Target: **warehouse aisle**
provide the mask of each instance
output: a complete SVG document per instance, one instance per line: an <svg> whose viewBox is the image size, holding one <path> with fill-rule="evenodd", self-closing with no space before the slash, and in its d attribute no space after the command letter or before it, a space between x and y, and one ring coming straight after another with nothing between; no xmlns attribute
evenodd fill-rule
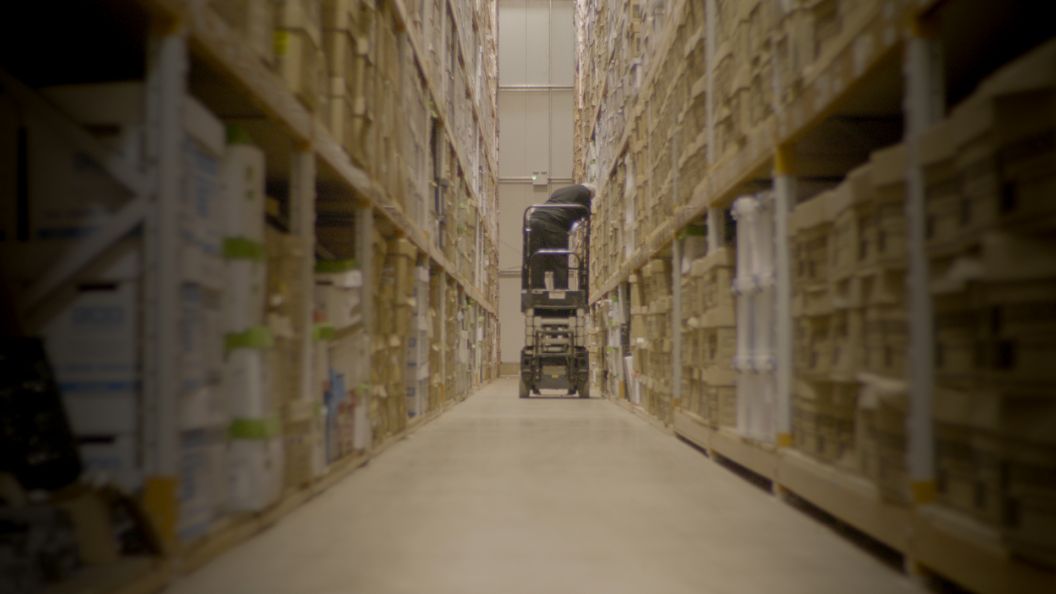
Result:
<svg viewBox="0 0 1056 594"><path fill-rule="evenodd" d="M602 400L519 400L512 379L494 383L399 444L257 538L232 551L170 589L171 594L210 594L467 593L741 593L774 591L819 594L915 592L910 581L807 516L782 503L632 414Z"/></svg>

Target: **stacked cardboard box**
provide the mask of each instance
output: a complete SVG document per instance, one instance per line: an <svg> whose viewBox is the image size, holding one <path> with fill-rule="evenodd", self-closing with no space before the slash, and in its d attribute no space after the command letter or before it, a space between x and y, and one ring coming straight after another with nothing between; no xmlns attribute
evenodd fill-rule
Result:
<svg viewBox="0 0 1056 594"><path fill-rule="evenodd" d="M322 42L322 0L281 0L275 4L276 17L275 50L278 72L288 87L301 102L312 111L325 116L325 103L329 98L329 79Z"/></svg>
<svg viewBox="0 0 1056 594"><path fill-rule="evenodd" d="M79 287L41 329L74 432L81 442L81 455L89 475L132 491L142 486L140 426L145 346L142 342L143 258L139 240L117 242L111 253L79 279ZM177 387L181 428L209 425L217 430L197 442L210 451L211 462L181 450L182 460L203 476L200 488L183 492L191 507L177 529L188 539L206 528L223 510L224 409L219 381L223 342L222 313L224 290L220 252L226 195L220 189L219 168L224 149L223 125L193 98L185 97L183 126L186 138L180 157L183 176L177 225L186 241L180 253L177 325L182 339L174 348L181 376ZM26 125L28 203L4 200L4 209L13 215L4 222L3 268L14 291L23 290L76 246L76 241L96 234L134 196L89 156L70 146L41 121L32 116L17 125ZM138 82L44 88L39 91L51 103L92 133L99 144L112 152L113 157L135 168L143 168L146 89ZM1 129L15 130L6 117Z"/></svg>
<svg viewBox="0 0 1056 594"><path fill-rule="evenodd" d="M376 75L374 28L376 20L374 3L357 0L326 0L323 7L322 36L328 72L325 91L329 95L327 124L332 134L356 163L365 168L369 168L374 136L372 108L375 104L373 94Z"/></svg>
<svg viewBox="0 0 1056 594"><path fill-rule="evenodd" d="M282 491L283 471L281 428L279 417L281 402L272 385L275 370L269 366L274 337L266 323L265 311L268 292L265 241L265 164L263 151L248 142L248 138L237 129L231 129L221 168L221 177L226 209L223 250L227 290L224 296L225 348L223 375L223 390L230 420L228 451L228 493L230 510L238 512L259 511L277 500Z"/></svg>
<svg viewBox="0 0 1056 594"><path fill-rule="evenodd" d="M859 417L859 463L863 473L873 479L884 498L895 503L906 503L908 499L905 426L908 394L905 385L908 344L908 325L905 283L906 263L905 175L907 170L905 145L896 145L873 153L865 170L850 178L856 207L865 215L856 217L858 241L858 271L839 297L859 305L865 313L861 358Z"/></svg>
<svg viewBox="0 0 1056 594"><path fill-rule="evenodd" d="M899 0L884 2L869 0L850 2L840 2L836 0L795 0L791 2L775 3L761 2L757 4L762 10L760 30L770 29L778 88L777 100L784 105L790 105L801 99L804 84L812 79L839 54L847 49L864 28L879 20L896 23L898 18L912 3Z"/></svg>
<svg viewBox="0 0 1056 594"><path fill-rule="evenodd" d="M303 351L303 342L313 330L302 317L307 306L306 301L316 296L304 294L303 279L311 263L300 239L269 227L265 231L265 247L267 254L267 325L274 339L274 345L269 354L268 368L272 370L271 387L273 398L280 410L284 456L284 484L287 489L299 490L321 474L325 465L323 401L324 389L313 381L311 353Z"/></svg>
<svg viewBox="0 0 1056 594"><path fill-rule="evenodd" d="M427 47L423 48L427 53L425 57L426 67L432 77L436 78L442 70L443 55L441 51L444 28L446 17L446 3L442 0L426 0L423 12L419 17L420 25Z"/></svg>
<svg viewBox="0 0 1056 594"><path fill-rule="evenodd" d="M639 382L641 386L643 405L650 414L666 422L670 422L673 410L671 376L672 378L671 342L672 314L672 274L669 260L658 258L650 261L641 271L641 292L642 304L638 309L644 332L637 342L636 365L640 371Z"/></svg>
<svg viewBox="0 0 1056 594"><path fill-rule="evenodd" d="M1051 140L1056 132L1056 79L1050 70L1056 46L1051 42L994 74L943 122L930 129L921 140L928 215L926 222L934 318L936 470L940 503L1000 529L1015 553L1048 566L1056 566L1056 539L1046 529L1056 517L1051 506L1056 486L1046 478L1056 466L1056 442L1048 428L1056 417L1056 402L1047 389L1056 379L1051 363L1056 344L1053 340L1056 268L1052 263L1056 214L1049 197L1056 186L1056 151Z"/></svg>
<svg viewBox="0 0 1056 594"><path fill-rule="evenodd" d="M735 427L737 422L736 376L733 366L736 350L736 337L734 303L731 288L734 264L732 249L722 247L691 263L689 274L684 276L682 307L683 313L683 382L689 382L689 391L683 390L683 407L697 415L710 427Z"/></svg>
<svg viewBox="0 0 1056 594"><path fill-rule="evenodd" d="M428 266L418 266L415 271L415 280L412 291L411 317L406 344L404 379L407 412L410 417L422 416L430 409L430 368L431 334L432 326L429 316L430 276Z"/></svg>
<svg viewBox="0 0 1056 594"><path fill-rule="evenodd" d="M416 247L404 238L385 239L376 231L374 241L376 286L374 297L375 316L372 341L372 364L370 372L372 397L369 406L369 416L375 442L379 442L403 430L408 418L405 379L406 362L412 322L417 320L414 297L417 253Z"/></svg>
<svg viewBox="0 0 1056 594"><path fill-rule="evenodd" d="M366 388L364 383L368 375L366 364L366 330L362 312L363 300L363 278L357 262L353 260L318 261L315 268L315 320L319 350L326 349L326 367L319 366L324 376L324 403L326 412L325 439L331 460L364 450L370 443L364 396Z"/></svg>
<svg viewBox="0 0 1056 594"><path fill-rule="evenodd" d="M832 381L838 322L831 289L834 276L832 270L835 239L834 226L839 199L834 191L828 191L798 205L790 218L792 265L794 338L795 342L795 386L793 420L793 440L797 448L827 462L833 462L843 457L844 449L852 442L854 409L851 405L849 415L845 403L834 396L838 391Z"/></svg>
<svg viewBox="0 0 1056 594"><path fill-rule="evenodd" d="M608 347L610 339L609 313L612 309L612 300L608 298L599 301L590 308L586 318L587 338L585 345L588 351L589 363L589 375L590 388L593 394L608 395L619 395L611 379L613 369Z"/></svg>
<svg viewBox="0 0 1056 594"><path fill-rule="evenodd" d="M261 60L270 67L275 62L275 39L276 5L272 2L261 2L253 0L210 0L210 5L229 27L235 31Z"/></svg>
<svg viewBox="0 0 1056 594"><path fill-rule="evenodd" d="M707 142L707 100L709 92L706 79L696 79L689 88L689 96L680 119L681 140L678 144L678 204L687 204L692 200L693 194L704 178L707 168L708 149ZM695 43L702 45L705 40L702 38Z"/></svg>
<svg viewBox="0 0 1056 594"><path fill-rule="evenodd" d="M76 437L98 436L96 448L83 441L79 448L87 471L124 486L136 486L140 482L139 468L135 461L135 422L140 410L138 389L140 360L139 332L141 279L141 255L135 245L122 245L116 262L110 262L85 281L98 283L92 288L80 287L44 330L45 345ZM8 109L0 113L0 126L11 152L0 176L5 183L2 205L4 222L0 226L2 267L13 291L18 292L31 285L43 270L72 248L77 237L91 236L104 226L107 217L131 199L131 193L34 116L24 119ZM43 90L46 97L65 110L76 123L110 128L110 134L95 133L95 139L129 162L141 163L143 113L141 87L134 85L92 85ZM25 135L27 203L16 202L15 136L21 127ZM90 105L111 108L92 110Z"/></svg>
<svg viewBox="0 0 1056 594"><path fill-rule="evenodd" d="M461 301L457 284L449 281L446 288L445 301L446 324L445 331L446 340L445 351L445 391L448 400L459 400L464 396L459 388L458 376L460 366L463 362L461 354L463 347L461 325L462 318L464 314L461 308Z"/></svg>
<svg viewBox="0 0 1056 594"><path fill-rule="evenodd" d="M446 401L445 366L446 340L444 340L446 320L444 314L447 274L434 269L430 275L429 298L430 307L429 314L431 328L430 335L430 353L429 366L430 370L429 409L436 409Z"/></svg>
<svg viewBox="0 0 1056 594"><path fill-rule="evenodd" d="M891 500L904 501L904 434L898 417L904 409L904 392L890 387L903 385L906 337L903 246L891 247L889 236L902 237L904 189L895 179L904 179L904 153L901 146L878 152L871 162L851 172L842 183L799 206L791 217L793 302L796 391L793 434L797 447L823 461L871 476Z"/></svg>
<svg viewBox="0 0 1056 594"><path fill-rule="evenodd" d="M428 194L430 134L431 118L425 82L413 58L414 54L406 45L403 54L401 101L400 105L398 158L400 163L402 183L397 195L410 219L424 228L426 221L425 208L427 204Z"/></svg>

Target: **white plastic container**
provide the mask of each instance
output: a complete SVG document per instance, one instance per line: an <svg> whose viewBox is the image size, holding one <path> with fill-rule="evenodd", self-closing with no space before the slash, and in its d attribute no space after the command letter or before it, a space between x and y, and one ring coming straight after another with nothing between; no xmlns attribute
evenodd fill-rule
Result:
<svg viewBox="0 0 1056 594"><path fill-rule="evenodd" d="M191 542L205 536L214 522L222 513L225 496L226 447L222 430L196 430L184 432L181 436L180 467L181 485L179 492L179 509L178 532L182 541Z"/></svg>
<svg viewBox="0 0 1056 594"><path fill-rule="evenodd" d="M737 380L738 413L737 420L737 430L739 434L750 439L766 443L772 443L775 433L775 379L772 373L750 373L739 373Z"/></svg>
<svg viewBox="0 0 1056 594"><path fill-rule="evenodd" d="M234 439L229 442L227 454L228 463L227 482L227 508L234 512L260 512L277 501L282 492L283 480L283 452L281 439L276 436L258 439Z"/></svg>
<svg viewBox="0 0 1056 594"><path fill-rule="evenodd" d="M751 326L752 339L750 352L752 369L759 372L770 371L774 366L775 310L775 291L772 286L763 289L752 296L751 314L752 320Z"/></svg>
<svg viewBox="0 0 1056 594"><path fill-rule="evenodd" d="M757 208L754 222L753 259L753 268L752 272L756 279L757 285L763 287L772 286L774 282L774 263L775 259L773 238L775 233L774 222L774 203L772 195L768 192L757 195Z"/></svg>
<svg viewBox="0 0 1056 594"><path fill-rule="evenodd" d="M81 443L78 449L84 468L84 478L89 482L99 481L105 484L113 484L131 492L136 490L141 486L142 478L136 453L138 449L138 442L133 432L103 437L98 434L94 436L92 440Z"/></svg>
<svg viewBox="0 0 1056 594"><path fill-rule="evenodd" d="M263 350L255 348L240 348L230 351L226 356L223 375L223 388L229 416L233 419L246 419L270 417L276 413L276 407L270 387L269 370L266 364L266 354Z"/></svg>
<svg viewBox="0 0 1056 594"><path fill-rule="evenodd" d="M265 262L254 257L229 257L224 260L224 267L227 280L226 289L223 295L224 333L238 332L264 324L267 295Z"/></svg>
<svg viewBox="0 0 1056 594"><path fill-rule="evenodd" d="M228 144L224 152L220 170L221 198L224 217L224 235L228 237L238 237L260 242L264 241L265 213L265 161L263 152L257 147L247 144Z"/></svg>
<svg viewBox="0 0 1056 594"><path fill-rule="evenodd" d="M753 295L741 293L736 296L736 317L737 323L736 327L737 335L736 355L734 363L734 368L740 371L747 371L751 369L754 336L752 324L753 320L752 311L754 303Z"/></svg>

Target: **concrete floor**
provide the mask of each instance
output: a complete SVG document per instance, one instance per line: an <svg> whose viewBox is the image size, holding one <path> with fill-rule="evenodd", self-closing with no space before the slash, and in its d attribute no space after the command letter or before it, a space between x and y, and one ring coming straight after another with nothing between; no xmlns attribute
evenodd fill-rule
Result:
<svg viewBox="0 0 1056 594"><path fill-rule="evenodd" d="M759 593L862 594L918 591L908 579L832 531L627 411L602 400L554 399L518 400L515 381L503 380L489 386L417 432L253 540L233 550L171 587L171 594L534 593Z"/></svg>

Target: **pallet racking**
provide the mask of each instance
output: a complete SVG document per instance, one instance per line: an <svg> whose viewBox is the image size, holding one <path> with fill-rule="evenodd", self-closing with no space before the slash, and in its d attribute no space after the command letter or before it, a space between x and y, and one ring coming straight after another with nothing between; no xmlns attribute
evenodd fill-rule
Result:
<svg viewBox="0 0 1056 594"><path fill-rule="evenodd" d="M1026 536L1021 526L955 510L950 502L965 502L966 465L989 462L991 429L965 429L967 405L952 408L940 377L965 345L941 296L930 290L950 270L948 254L980 240L979 230L961 229L958 247L936 246L932 233L954 234L940 214L955 165L949 155L950 129L966 125L943 125L1004 89L1051 88L1051 29L1032 21L1041 15L1026 2L996 7L954 0L839 2L655 2L644 0L618 5L590 1L579 4L575 172L599 186L592 251L594 333L608 338L629 328L631 341L594 343L592 365L610 397L652 416L683 438L770 481L776 493L795 495L901 554L912 573L928 572L980 592L1044 591L1053 579L1039 535ZM696 303L702 255L731 249L748 277L729 282L737 297L738 355L733 360L738 382L753 388L738 396L736 424L706 403L708 389L724 383L704 379L710 364L699 343L700 305ZM659 297L671 295L670 355L659 364L634 343L648 344L636 295L660 259L669 261L674 280ZM739 196L771 203L772 273L761 274L740 262L747 228L737 221L735 249L727 211ZM773 337L750 337L760 311L740 299L772 293ZM1038 500L1020 500L1027 492L987 485L984 498L1002 497L1009 510L1023 505L1033 510L1030 522L1045 522ZM1005 438L1003 469L1029 465L1026 452ZM1033 464L1054 458L1047 440L1034 439ZM1008 382L1040 386L1027 371L1002 375ZM651 396L667 377L675 378L658 406ZM623 384L627 368L613 349L634 357L634 370ZM847 260L869 245L869 265ZM975 185L981 204L992 177ZM1036 413L1044 417L1048 400L1033 399ZM1035 232L1052 222L1047 214L1035 222ZM992 40L985 52L976 45L983 37ZM864 414L859 408L866 401L879 403ZM953 341L939 356L935 344ZM1048 122L1041 107L1029 112ZM772 373L772 388L760 382ZM767 344L762 351L740 347Z"/></svg>

